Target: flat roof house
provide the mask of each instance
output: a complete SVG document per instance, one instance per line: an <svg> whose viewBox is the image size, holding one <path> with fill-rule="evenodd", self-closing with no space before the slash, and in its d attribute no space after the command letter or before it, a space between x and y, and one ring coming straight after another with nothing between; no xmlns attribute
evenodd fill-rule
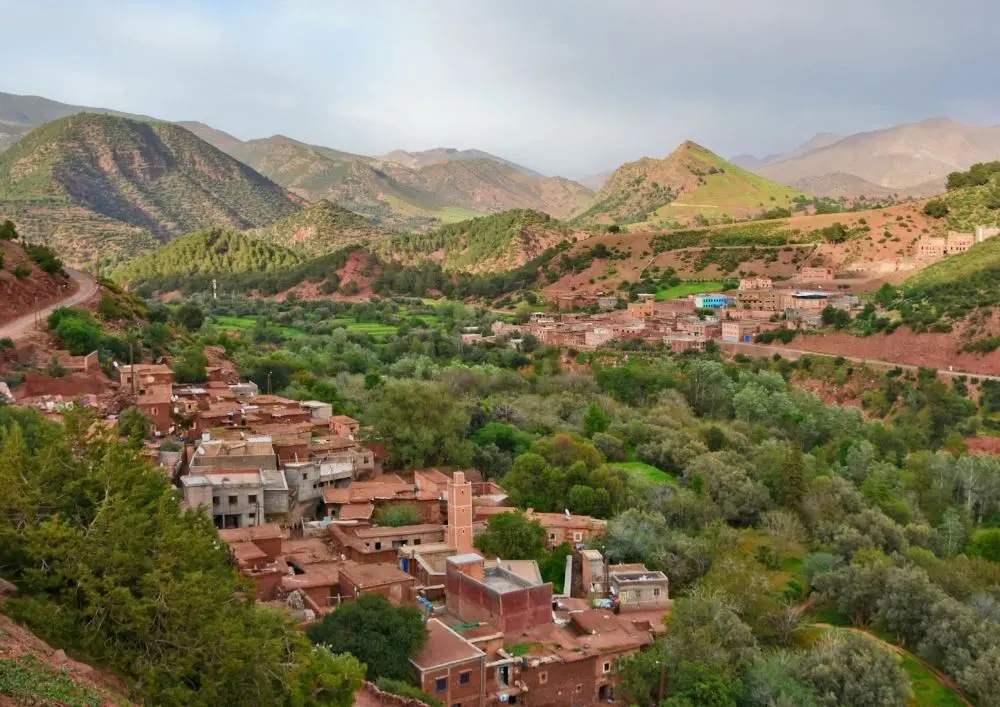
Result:
<svg viewBox="0 0 1000 707"><path fill-rule="evenodd" d="M484 675L486 654L436 618L427 621L428 639L421 651L410 660L422 691L450 707L481 707L484 699Z"/></svg>

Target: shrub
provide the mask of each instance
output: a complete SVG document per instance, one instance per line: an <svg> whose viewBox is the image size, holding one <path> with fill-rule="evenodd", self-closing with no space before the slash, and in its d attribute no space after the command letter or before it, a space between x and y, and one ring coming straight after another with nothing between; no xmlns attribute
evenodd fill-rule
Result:
<svg viewBox="0 0 1000 707"><path fill-rule="evenodd" d="M17 265L11 272L19 279L23 279L27 277L31 274L31 269L24 265Z"/></svg>
<svg viewBox="0 0 1000 707"><path fill-rule="evenodd" d="M378 678L375 684L379 690L389 693L418 700L432 707L441 707L442 703L425 693L417 687L406 682L389 678Z"/></svg>
<svg viewBox="0 0 1000 707"><path fill-rule="evenodd" d="M375 520L379 525L389 527L397 527L422 524L424 520L419 510L415 506L409 505L397 505L382 508L375 514Z"/></svg>
<svg viewBox="0 0 1000 707"><path fill-rule="evenodd" d="M933 218L939 219L945 217L949 212L949 208L945 202L940 199L933 199L928 201L923 210L924 214Z"/></svg>
<svg viewBox="0 0 1000 707"><path fill-rule="evenodd" d="M31 244L27 244L24 249L29 258L37 264L40 269L49 274L55 274L61 272L64 266L62 261L59 259L54 250L44 245Z"/></svg>
<svg viewBox="0 0 1000 707"><path fill-rule="evenodd" d="M4 220L0 225L0 240L4 240L8 241L15 240L19 237L14 224L11 220Z"/></svg>

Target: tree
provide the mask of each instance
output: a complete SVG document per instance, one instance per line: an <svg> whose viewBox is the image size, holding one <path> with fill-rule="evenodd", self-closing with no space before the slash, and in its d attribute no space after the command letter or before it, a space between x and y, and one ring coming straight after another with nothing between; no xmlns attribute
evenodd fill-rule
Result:
<svg viewBox="0 0 1000 707"><path fill-rule="evenodd" d="M376 436L389 444L389 464L395 467L409 467L418 468L430 465L446 465L467 466L472 460L472 445L466 438L469 425L469 414L438 384L415 381L388 380L377 389L376 398L370 410L370 419L374 421Z"/></svg>
<svg viewBox="0 0 1000 707"><path fill-rule="evenodd" d="M196 331L200 329L204 321L204 314L200 307L192 302L184 302L174 313L174 318L177 323L190 331Z"/></svg>
<svg viewBox="0 0 1000 707"><path fill-rule="evenodd" d="M849 705L853 707L905 707L911 695L908 677L901 667L899 658L867 637L847 632L824 635L817 646L802 655L796 670L796 677L811 688L819 698L821 704L830 706Z"/></svg>
<svg viewBox="0 0 1000 707"><path fill-rule="evenodd" d="M475 545L485 557L499 557L506 560L542 559L546 551L546 531L538 521L530 519L521 511L500 513L489 517L486 530L475 537Z"/></svg>
<svg viewBox="0 0 1000 707"><path fill-rule="evenodd" d="M86 355L96 350L100 344L102 333L99 325L89 319L74 317L61 320L56 330L56 334L61 344L73 355L79 356Z"/></svg>
<svg viewBox="0 0 1000 707"><path fill-rule="evenodd" d="M782 510L773 510L764 514L762 518L761 527L768 535L779 562L784 559L789 550L806 539L806 531L799 518L795 514Z"/></svg>
<svg viewBox="0 0 1000 707"><path fill-rule="evenodd" d="M969 545L968 550L970 555L993 561L994 562L1000 562L1000 528L985 528L975 532Z"/></svg>
<svg viewBox="0 0 1000 707"><path fill-rule="evenodd" d="M425 521L418 508L412 505L391 505L379 509L375 515L375 520L378 525L389 527L397 527L422 524Z"/></svg>
<svg viewBox="0 0 1000 707"><path fill-rule="evenodd" d="M8 219L0 223L0 240L8 241L17 240L18 236L15 225L12 221Z"/></svg>
<svg viewBox="0 0 1000 707"><path fill-rule="evenodd" d="M932 199L926 203L923 212L926 215L936 219L944 218L949 212L949 208L944 200L938 199Z"/></svg>
<svg viewBox="0 0 1000 707"><path fill-rule="evenodd" d="M582 420L583 430L586 437L591 438L597 433L602 433L606 431L611 423L611 419L607 412L595 403L591 403L588 407L586 412Z"/></svg>
<svg viewBox="0 0 1000 707"><path fill-rule="evenodd" d="M137 407L133 406L123 411L119 416L118 425L118 431L120 435L125 438L138 447L142 445L143 441L148 437L151 426L151 422L145 413Z"/></svg>
<svg viewBox="0 0 1000 707"><path fill-rule="evenodd" d="M409 605L395 606L381 594L366 594L353 601L343 604L335 612L326 614L321 622L310 627L306 633L313 643L327 647L332 653L349 653L366 665L366 676L369 681L384 677L399 680L408 680L411 674L409 661L426 643L428 633L420 609Z"/></svg>
<svg viewBox="0 0 1000 707"><path fill-rule="evenodd" d="M181 354L172 363L172 368L177 383L201 383L207 381L207 374L206 369L208 361L200 346L191 346L185 348ZM149 328L155 325L150 325Z"/></svg>

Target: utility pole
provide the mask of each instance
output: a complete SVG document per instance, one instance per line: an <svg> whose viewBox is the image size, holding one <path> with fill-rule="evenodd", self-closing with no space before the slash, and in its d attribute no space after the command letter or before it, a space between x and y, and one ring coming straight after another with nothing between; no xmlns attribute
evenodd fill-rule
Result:
<svg viewBox="0 0 1000 707"><path fill-rule="evenodd" d="M271 381L272 375L272 371L268 371L267 382L267 394L270 395L272 394L272 386Z"/></svg>

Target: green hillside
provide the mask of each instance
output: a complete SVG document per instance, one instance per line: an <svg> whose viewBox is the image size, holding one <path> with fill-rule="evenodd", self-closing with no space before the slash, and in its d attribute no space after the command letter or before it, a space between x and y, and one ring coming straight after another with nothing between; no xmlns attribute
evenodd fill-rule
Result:
<svg viewBox="0 0 1000 707"><path fill-rule="evenodd" d="M541 212L525 209L513 209L505 212L448 225L427 233L401 235L391 242L392 253L418 257L425 256L440 261L444 269L454 271L496 272L510 270L520 265L569 236L571 231L566 225Z"/></svg>
<svg viewBox="0 0 1000 707"><path fill-rule="evenodd" d="M645 158L622 166L612 174L589 208L577 218L584 224L609 224L660 227L679 222L709 221L751 216L779 206L789 206L802 192L741 169L696 143L688 141L664 159Z"/></svg>
<svg viewBox="0 0 1000 707"><path fill-rule="evenodd" d="M973 232L977 226L1000 226L1000 162L973 165L969 171L952 173L948 178L949 191L939 198L948 206L947 224L950 229L962 232Z"/></svg>
<svg viewBox="0 0 1000 707"><path fill-rule="evenodd" d="M248 231L247 235L258 240L299 251L307 255L316 256L331 252L348 244L383 240L389 236L389 232L374 224L370 219L323 199L307 208L264 227Z"/></svg>
<svg viewBox="0 0 1000 707"><path fill-rule="evenodd" d="M150 253L127 263L115 270L112 277L119 282L135 282L170 276L189 276L199 274L223 274L249 272L264 272L292 267L305 260L302 256L286 248L263 242L233 230L215 228L193 232L175 239Z"/></svg>
<svg viewBox="0 0 1000 707"><path fill-rule="evenodd" d="M196 229L212 226L259 227L300 210L301 202L276 184L177 125L84 113L52 121L32 131L0 156L0 211L12 214L25 236L31 240L49 240L72 262L79 262L95 251L110 255L104 246L107 232L140 229L162 240ZM77 221L66 208L85 209L98 217L83 220L74 232L52 238L68 222L75 226ZM110 246L128 256L148 246L149 238L138 238L134 250L126 243L111 242Z"/></svg>

